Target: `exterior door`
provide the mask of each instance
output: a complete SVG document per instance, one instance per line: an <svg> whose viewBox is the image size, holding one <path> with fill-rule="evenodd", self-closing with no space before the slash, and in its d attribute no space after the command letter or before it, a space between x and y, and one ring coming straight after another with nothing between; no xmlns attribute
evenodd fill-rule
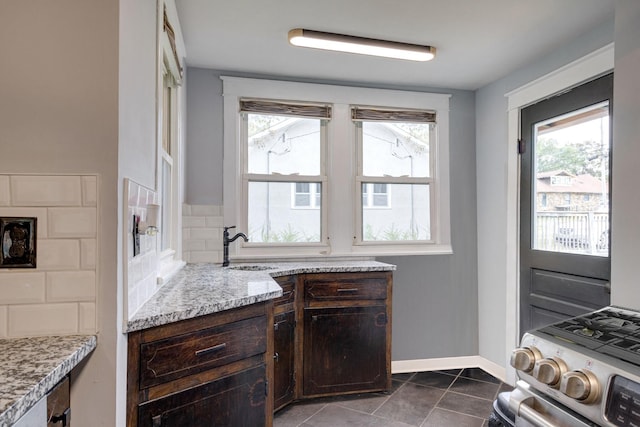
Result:
<svg viewBox="0 0 640 427"><path fill-rule="evenodd" d="M521 113L520 258L520 336L528 330L608 305L610 301L610 244L610 163L611 135L610 119L612 106L613 75L610 74L523 109Z"/></svg>

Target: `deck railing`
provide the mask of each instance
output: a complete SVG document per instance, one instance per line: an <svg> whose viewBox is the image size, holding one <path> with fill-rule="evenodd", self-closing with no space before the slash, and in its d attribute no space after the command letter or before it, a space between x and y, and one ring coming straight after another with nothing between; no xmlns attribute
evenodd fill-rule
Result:
<svg viewBox="0 0 640 427"><path fill-rule="evenodd" d="M571 212L537 212L535 219L533 245L533 249L561 252L568 252L607 256L609 252L609 213L585 212Z"/></svg>

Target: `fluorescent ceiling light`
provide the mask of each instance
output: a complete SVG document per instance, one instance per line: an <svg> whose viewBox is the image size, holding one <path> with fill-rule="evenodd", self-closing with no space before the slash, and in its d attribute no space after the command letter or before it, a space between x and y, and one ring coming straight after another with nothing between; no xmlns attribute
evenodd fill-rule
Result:
<svg viewBox="0 0 640 427"><path fill-rule="evenodd" d="M435 47L381 40L345 35L302 29L291 29L288 34L289 42L293 45L297 46L353 53L386 57L390 58L420 61L427 61L435 58Z"/></svg>

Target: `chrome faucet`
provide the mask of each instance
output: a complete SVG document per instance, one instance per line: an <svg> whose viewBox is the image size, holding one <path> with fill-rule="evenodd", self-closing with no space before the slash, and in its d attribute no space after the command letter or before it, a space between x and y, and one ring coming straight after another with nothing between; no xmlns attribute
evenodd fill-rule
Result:
<svg viewBox="0 0 640 427"><path fill-rule="evenodd" d="M229 265L229 244L235 241L239 237L243 238L245 242L249 241L248 237L243 233L238 233L233 236L230 239L228 230L237 227L235 226L230 226L228 227L224 227L223 236L223 262L222 266L225 267Z"/></svg>

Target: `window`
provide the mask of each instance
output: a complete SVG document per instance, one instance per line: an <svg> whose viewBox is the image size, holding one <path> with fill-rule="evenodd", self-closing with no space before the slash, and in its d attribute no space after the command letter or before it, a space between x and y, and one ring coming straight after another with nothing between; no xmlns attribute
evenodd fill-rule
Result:
<svg viewBox="0 0 640 427"><path fill-rule="evenodd" d="M449 217L449 157L448 145L449 95L226 77L224 81L224 222L235 225L250 238L230 248L233 259L252 258L355 256L451 253Z"/></svg>
<svg viewBox="0 0 640 427"><path fill-rule="evenodd" d="M160 47L159 51L158 90L159 100L157 113L158 125L157 189L160 196L160 230L157 241L159 255L159 282L163 282L184 264L178 251L179 233L179 195L178 197L181 135L180 99L182 92L181 84L183 72L178 51L178 46L182 46L171 22L177 20L177 15L169 10L163 1L159 1L158 27Z"/></svg>
<svg viewBox="0 0 640 427"><path fill-rule="evenodd" d="M399 242L420 241L429 242L431 238L431 215L430 208L434 194L431 190L432 179L431 142L435 139L436 115L433 111L415 110L394 110L370 107L353 106L351 110L351 116L355 126L358 151L358 175L355 180L361 183L362 195L362 204L359 215L359 243L389 241ZM370 210L372 206L390 206L388 189L393 188L393 208L384 211Z"/></svg>
<svg viewBox="0 0 640 427"><path fill-rule="evenodd" d="M322 226L324 216L322 209L322 182L326 179L323 159L326 148L326 123L331 114L331 109L325 105L274 102L269 100L242 99L239 104L242 117L244 160L246 171L243 178L246 187L247 201L247 234L252 244L282 245L320 243L325 239Z"/></svg>
<svg viewBox="0 0 640 427"><path fill-rule="evenodd" d="M321 183L296 183L292 185L293 190L292 207L295 208L311 208L318 209L321 205Z"/></svg>
<svg viewBox="0 0 640 427"><path fill-rule="evenodd" d="M362 204L363 208L389 208L389 201L388 184L378 183L362 183Z"/></svg>

